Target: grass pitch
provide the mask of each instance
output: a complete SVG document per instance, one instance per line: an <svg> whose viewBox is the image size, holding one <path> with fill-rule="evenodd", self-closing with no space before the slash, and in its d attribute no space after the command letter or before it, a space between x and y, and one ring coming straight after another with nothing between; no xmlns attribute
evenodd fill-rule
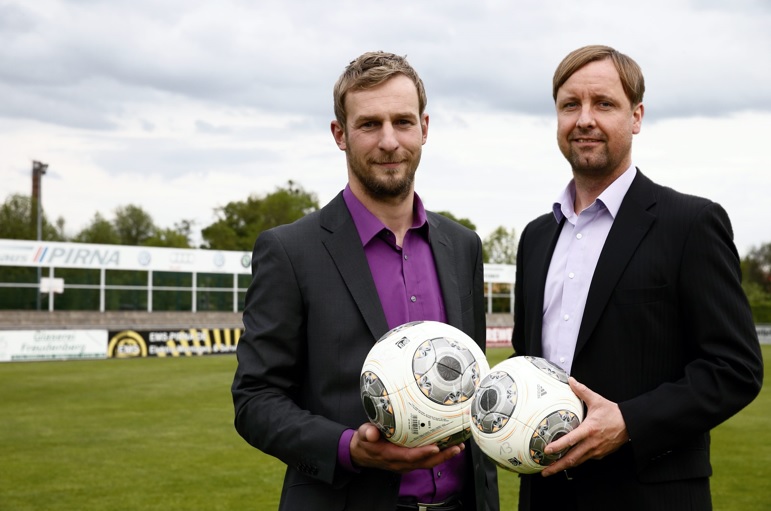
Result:
<svg viewBox="0 0 771 511"><path fill-rule="evenodd" d="M124 360L0 363L0 508L5 511L190 510L276 509L285 465L247 445L234 431L230 386L236 363L235 356L218 356ZM712 485L714 510L765 511L771 502L771 428L765 427L771 412L771 393L767 386L749 407L713 431L712 454L714 473ZM518 483L516 474L500 471L501 509L516 509ZM492 366L510 353L507 348L489 349L488 357ZM762 346L766 361L771 360L771 346Z"/></svg>

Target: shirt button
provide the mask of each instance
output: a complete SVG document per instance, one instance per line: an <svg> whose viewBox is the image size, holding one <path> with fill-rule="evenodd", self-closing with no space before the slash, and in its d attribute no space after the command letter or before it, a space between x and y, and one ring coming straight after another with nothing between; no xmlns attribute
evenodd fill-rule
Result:
<svg viewBox="0 0 771 511"><path fill-rule="evenodd" d="M410 299L412 302L416 302L417 300L416 295L415 297L414 295L410 297Z"/></svg>
<svg viewBox="0 0 771 511"><path fill-rule="evenodd" d="M408 260L408 255L406 254L404 254L404 260Z"/></svg>
<svg viewBox="0 0 771 511"><path fill-rule="evenodd" d="M576 276L575 275L573 272L570 272L568 275L569 278L572 279Z"/></svg>
<svg viewBox="0 0 771 511"><path fill-rule="evenodd" d="M565 321L569 320L570 316L567 314L566 313L563 317L563 318Z"/></svg>
<svg viewBox="0 0 771 511"><path fill-rule="evenodd" d="M580 233L579 232L576 236L577 239L582 239L583 235Z"/></svg>
<svg viewBox="0 0 771 511"><path fill-rule="evenodd" d="M437 474L437 477L440 478L441 478L442 474L442 473L440 470Z"/></svg>
<svg viewBox="0 0 771 511"><path fill-rule="evenodd" d="M561 363L564 363L565 361L565 357L560 357L559 359Z"/></svg>

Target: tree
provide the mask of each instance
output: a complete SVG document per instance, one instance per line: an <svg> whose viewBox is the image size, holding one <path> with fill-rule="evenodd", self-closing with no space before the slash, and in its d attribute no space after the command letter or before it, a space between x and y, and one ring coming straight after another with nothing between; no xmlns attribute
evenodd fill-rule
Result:
<svg viewBox="0 0 771 511"><path fill-rule="evenodd" d="M97 211L94 216L89 225L74 236L73 241L82 243L105 244L120 244L120 238L113 224L107 220Z"/></svg>
<svg viewBox="0 0 771 511"><path fill-rule="evenodd" d="M745 257L742 261L742 274L744 283L753 283L757 285L766 293L771 294L771 243L767 243L758 247L754 247Z"/></svg>
<svg viewBox="0 0 771 511"><path fill-rule="evenodd" d="M275 226L290 223L319 208L316 194L304 190L301 186L289 180L285 188L278 187L275 192L263 196L251 195L244 201L235 201L215 210L215 216L220 218L202 230L203 248L226 250L251 250L255 240L260 233Z"/></svg>
<svg viewBox="0 0 771 511"><path fill-rule="evenodd" d="M742 286L752 309L754 319L756 323L771 323L771 243L767 243L753 249L741 260L742 278Z"/></svg>
<svg viewBox="0 0 771 511"><path fill-rule="evenodd" d="M185 248L191 248L190 237L191 237L193 222L192 220L183 220L174 224L174 228L156 228L152 236L146 240L143 244L147 246Z"/></svg>
<svg viewBox="0 0 771 511"><path fill-rule="evenodd" d="M30 197L19 194L11 194L0 208L0 238L10 239L33 240L37 239L36 211L33 211L33 202ZM64 221L61 217L57 221L58 229L48 221L44 211L41 211L41 236L43 240L54 241L62 241L63 237L59 230L63 230Z"/></svg>
<svg viewBox="0 0 771 511"><path fill-rule="evenodd" d="M502 264L516 264L517 244L517 238L514 227L509 232L504 226L499 226L487 237L483 241L483 259L485 263Z"/></svg>
<svg viewBox="0 0 771 511"><path fill-rule="evenodd" d="M119 206L115 212L115 219L113 224L120 240L120 244L137 246L142 245L150 238L151 238L157 229L153 221L151 216L140 207L135 205Z"/></svg>
<svg viewBox="0 0 771 511"><path fill-rule="evenodd" d="M447 211L438 211L437 213L459 223L463 225L471 230L475 231L477 230L476 226L472 221L467 218L457 218L451 213Z"/></svg>

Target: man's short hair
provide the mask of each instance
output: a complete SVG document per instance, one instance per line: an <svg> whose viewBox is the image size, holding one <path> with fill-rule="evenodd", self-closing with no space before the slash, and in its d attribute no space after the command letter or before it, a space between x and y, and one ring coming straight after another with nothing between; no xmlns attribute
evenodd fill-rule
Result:
<svg viewBox="0 0 771 511"><path fill-rule="evenodd" d="M419 115L423 115L427 102L426 94L423 83L417 73L407 61L405 57L381 51L365 53L351 62L336 82L333 91L335 116L338 122L345 131L346 127L347 113L345 109L346 94L350 91L364 90L378 85L398 74L402 74L412 80L417 90L419 105Z"/></svg>
<svg viewBox="0 0 771 511"><path fill-rule="evenodd" d="M591 45L576 49L564 58L555 71L553 79L553 97L556 102L558 89L578 70L591 62L611 59L620 77L623 89L632 106L636 106L642 102L645 89L644 79L641 68L632 58L610 47L601 45Z"/></svg>

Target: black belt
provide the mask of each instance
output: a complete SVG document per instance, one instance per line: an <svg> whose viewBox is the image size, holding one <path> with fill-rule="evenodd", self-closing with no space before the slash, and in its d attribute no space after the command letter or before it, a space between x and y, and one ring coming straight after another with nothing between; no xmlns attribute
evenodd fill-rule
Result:
<svg viewBox="0 0 771 511"><path fill-rule="evenodd" d="M400 499L396 508L397 511L463 511L463 505L460 499L453 497L440 503L420 503L413 499L410 500Z"/></svg>

